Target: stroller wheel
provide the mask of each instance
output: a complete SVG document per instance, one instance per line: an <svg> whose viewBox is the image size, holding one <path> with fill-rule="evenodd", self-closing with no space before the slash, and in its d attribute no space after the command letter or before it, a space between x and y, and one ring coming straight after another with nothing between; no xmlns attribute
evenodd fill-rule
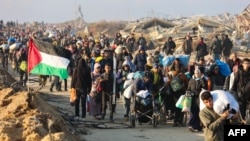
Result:
<svg viewBox="0 0 250 141"><path fill-rule="evenodd" d="M153 115L152 120L153 123L153 127L157 127L158 122L158 118L157 115Z"/></svg>

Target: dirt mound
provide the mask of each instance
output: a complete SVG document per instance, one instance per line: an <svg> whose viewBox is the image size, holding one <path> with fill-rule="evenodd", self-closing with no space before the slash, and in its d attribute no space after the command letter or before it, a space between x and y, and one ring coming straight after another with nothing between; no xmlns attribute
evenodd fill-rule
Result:
<svg viewBox="0 0 250 141"><path fill-rule="evenodd" d="M3 141L63 141L75 141L80 139L72 135L61 116L54 108L41 98L40 93L17 92L10 88L6 88L0 90L0 140Z"/></svg>

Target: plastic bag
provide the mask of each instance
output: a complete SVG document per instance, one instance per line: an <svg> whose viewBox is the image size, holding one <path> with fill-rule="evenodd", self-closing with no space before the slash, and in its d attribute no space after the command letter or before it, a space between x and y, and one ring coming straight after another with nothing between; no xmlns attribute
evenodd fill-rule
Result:
<svg viewBox="0 0 250 141"><path fill-rule="evenodd" d="M20 67L20 71L21 70L26 72L27 70L27 62L25 61L21 61Z"/></svg>
<svg viewBox="0 0 250 141"><path fill-rule="evenodd" d="M190 112L191 111L191 107L192 97L188 96L185 96L183 102L182 112Z"/></svg>
<svg viewBox="0 0 250 141"><path fill-rule="evenodd" d="M226 76L229 76L231 74L231 70L228 64L219 60L216 60L216 63L219 67L219 71L222 75Z"/></svg>
<svg viewBox="0 0 250 141"><path fill-rule="evenodd" d="M178 108L182 109L183 107L183 101L185 97L185 95L181 95L177 101L175 106Z"/></svg>
<svg viewBox="0 0 250 141"><path fill-rule="evenodd" d="M164 66L170 66L173 62L175 60L175 56L165 56L162 60L163 67Z"/></svg>
<svg viewBox="0 0 250 141"><path fill-rule="evenodd" d="M75 88L71 88L70 91L70 105L73 106L75 105L75 102L77 97L76 93L76 89Z"/></svg>
<svg viewBox="0 0 250 141"><path fill-rule="evenodd" d="M176 55L176 58L179 58L181 63L182 63L184 67L188 67L190 59L190 55Z"/></svg>

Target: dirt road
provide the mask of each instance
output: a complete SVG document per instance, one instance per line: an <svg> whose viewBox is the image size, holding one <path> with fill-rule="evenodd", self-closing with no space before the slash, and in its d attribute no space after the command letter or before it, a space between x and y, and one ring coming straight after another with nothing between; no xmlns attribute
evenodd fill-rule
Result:
<svg viewBox="0 0 250 141"><path fill-rule="evenodd" d="M172 121L168 121L167 124L159 124L156 128L151 125L147 123L140 125L136 124L136 128L130 128L130 124L124 120L123 115L124 115L124 111L122 99L118 100L117 103L116 113L114 115L114 123L109 123L108 119L102 120L96 120L91 116L87 116L86 121L76 122L73 119L74 111L74 107L70 106L69 101L69 92L64 91L60 92L49 92L50 81L40 92L41 97L50 104L54 106L61 113L63 117L69 125L69 130L74 134L78 136L83 140L90 141L117 141L115 140L124 141L132 140L135 141L143 141L147 140L164 141L168 140L171 141L203 141L203 132L196 133L192 133L186 129L188 127L172 127ZM38 87L38 84L30 84L30 87ZM17 75L11 72L18 79ZM68 84L70 84L70 79L68 79Z"/></svg>

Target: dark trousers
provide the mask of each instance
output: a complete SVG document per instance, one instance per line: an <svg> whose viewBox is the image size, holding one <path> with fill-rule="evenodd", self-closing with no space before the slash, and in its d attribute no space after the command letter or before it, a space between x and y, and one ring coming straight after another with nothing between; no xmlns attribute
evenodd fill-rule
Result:
<svg viewBox="0 0 250 141"><path fill-rule="evenodd" d="M26 72L22 70L18 71L20 72L20 81L23 81L23 85L25 86L27 82L28 78L28 76L27 72Z"/></svg>
<svg viewBox="0 0 250 141"><path fill-rule="evenodd" d="M113 114L114 110L113 112L114 106L115 104L112 103L113 99L113 95L111 93L103 92L102 93L102 118L103 120L106 114L107 105L107 101L109 105L107 106L109 106L110 114L110 120L113 120Z"/></svg>
<svg viewBox="0 0 250 141"><path fill-rule="evenodd" d="M183 125L184 113L183 111L182 113L182 109L175 107L174 112L174 123L177 124ZM175 104L181 95L182 94L186 92L182 90L181 91L170 93L174 95L174 102Z"/></svg>
<svg viewBox="0 0 250 141"><path fill-rule="evenodd" d="M183 114L182 109L176 107L175 109L174 116L174 123L181 124L183 124L184 112Z"/></svg>
<svg viewBox="0 0 250 141"><path fill-rule="evenodd" d="M80 102L81 104L82 116L80 117L85 118L86 116L86 103L87 95L87 91L82 90L78 90L76 89L77 98L75 104L75 116L80 116L80 112L79 114L80 108Z"/></svg>
<svg viewBox="0 0 250 141"><path fill-rule="evenodd" d="M67 79L64 79L64 90L67 91Z"/></svg>
<svg viewBox="0 0 250 141"><path fill-rule="evenodd" d="M60 80L59 76L54 76L54 79L52 83L51 82L51 87L50 87L52 90L55 85L56 87L56 88L58 91L62 88L59 88L59 84L60 86L59 81Z"/></svg>
<svg viewBox="0 0 250 141"><path fill-rule="evenodd" d="M124 117L128 117L129 115L131 102L131 98L125 98L124 96L124 100L125 104L124 103L125 109L125 113Z"/></svg>
<svg viewBox="0 0 250 141"><path fill-rule="evenodd" d="M2 58L2 64L3 68L8 70L8 55L4 55L3 53Z"/></svg>
<svg viewBox="0 0 250 141"><path fill-rule="evenodd" d="M191 115L190 120L188 124L190 126L195 129L200 130L202 129L200 120L199 115L199 111L200 111L198 106L197 105L193 106L192 104L191 109Z"/></svg>
<svg viewBox="0 0 250 141"><path fill-rule="evenodd" d="M238 101L239 103L239 109L242 117L245 121L246 114L246 112L248 105L247 100L242 100L242 99Z"/></svg>

